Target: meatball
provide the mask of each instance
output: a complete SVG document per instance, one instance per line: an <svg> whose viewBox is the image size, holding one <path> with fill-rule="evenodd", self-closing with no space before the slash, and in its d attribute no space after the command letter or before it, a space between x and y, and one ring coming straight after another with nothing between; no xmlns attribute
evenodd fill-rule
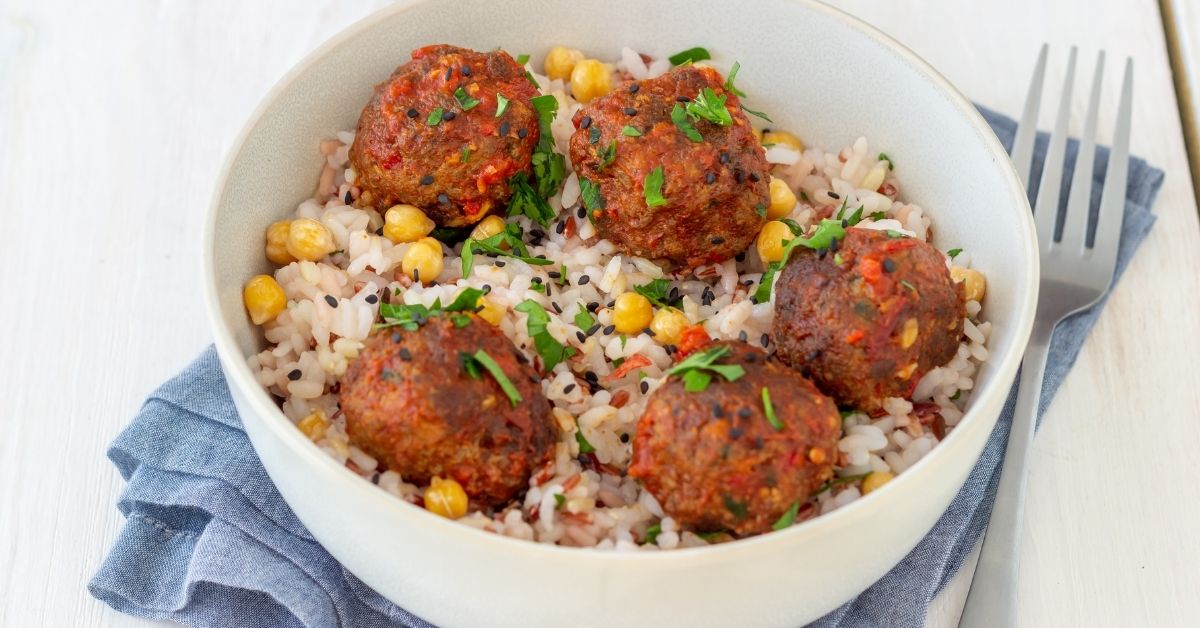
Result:
<svg viewBox="0 0 1200 628"><path fill-rule="evenodd" d="M498 329L474 315L455 315L459 323L470 320L461 328L448 316L434 316L413 332L394 327L376 333L349 367L340 387L340 403L350 441L410 482L426 485L435 475L458 480L470 498L492 507L504 504L527 488L531 473L552 459L557 435L550 407L531 364ZM464 368L464 358L483 349L499 366L523 399L514 406L493 375L479 367L476 379Z"/></svg>
<svg viewBox="0 0 1200 628"><path fill-rule="evenodd" d="M769 165L735 94L724 90L722 76L711 68L688 65L654 79L629 82L582 108L573 118L576 129L570 141L570 156L583 186L596 186L600 200L589 203L585 188L584 200L599 234L628 253L690 268L727 259L744 250L754 239L763 224L769 200ZM718 98L724 97L731 124L723 126L702 118L694 121L683 114L683 108L707 87ZM661 194L666 204L648 206L646 181L658 168L662 168ZM684 126L674 123L671 112L678 107L676 117ZM689 138L686 132L698 133L699 142ZM695 131L684 131L689 124Z"/></svg>
<svg viewBox="0 0 1200 628"><path fill-rule="evenodd" d="M812 378L818 386L841 404L869 411L878 410L887 397L910 397L918 381L928 371L953 359L962 335L965 306L961 288L951 279L943 254L924 241L884 231L850 228L834 256L805 249L796 250L775 285L775 315L773 333L781 360Z"/></svg>
<svg viewBox="0 0 1200 628"><path fill-rule="evenodd" d="M832 475L841 421L836 405L803 376L769 358L762 350L743 343L723 342L708 345L702 352L724 348L729 352L717 361L721 364L741 364L746 374L732 382L716 375L702 392L687 392L684 383L674 377L652 394L637 426L629 475L639 479L645 488L656 497L666 513L685 526L698 531L730 531L741 536L768 531L794 504L805 501ZM767 417L762 390L768 390L778 427Z"/></svg>
<svg viewBox="0 0 1200 628"><path fill-rule="evenodd" d="M383 209L400 202L419 206L439 225L452 227L472 224L507 204L511 196L508 180L518 173L531 174L531 156L539 138L538 116L530 101L538 93L521 66L502 50L484 53L447 45L432 45L412 51L412 60L396 69L388 80L378 85L370 102L362 111L349 157L357 175L356 183L368 195L364 203ZM502 115L497 116L499 96L508 99Z"/></svg>

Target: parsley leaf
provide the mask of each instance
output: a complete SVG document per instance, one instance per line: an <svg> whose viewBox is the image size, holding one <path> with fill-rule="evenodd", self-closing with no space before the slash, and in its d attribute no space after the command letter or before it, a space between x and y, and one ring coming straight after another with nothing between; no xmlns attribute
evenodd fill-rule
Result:
<svg viewBox="0 0 1200 628"><path fill-rule="evenodd" d="M865 473L863 474L836 478L827 482L812 494L815 496L825 492L836 486L856 482L864 479L871 473Z"/></svg>
<svg viewBox="0 0 1200 628"><path fill-rule="evenodd" d="M585 306L580 302L579 311L575 316L574 321L577 327L581 330L586 331L596 324L596 320L592 314L588 312Z"/></svg>
<svg viewBox="0 0 1200 628"><path fill-rule="evenodd" d="M798 246L803 246L814 250L827 249L835 239L839 239L845 237L845 230L841 225L840 220L826 219L821 221L816 230L810 237L797 237L790 240L785 244L781 261L771 263L761 279L758 287L753 297L756 303L764 303L770 300L773 278L789 259L792 251Z"/></svg>
<svg viewBox="0 0 1200 628"><path fill-rule="evenodd" d="M543 200L550 197L557 192L562 183L566 173L565 158L554 150L554 143L551 125L557 113L559 101L552 95L544 95L531 98L531 103L538 115L540 133L538 142L531 159L537 184L537 191Z"/></svg>
<svg viewBox="0 0 1200 628"><path fill-rule="evenodd" d="M554 493L553 496L556 503L556 509L561 508L565 504L566 498L562 493Z"/></svg>
<svg viewBox="0 0 1200 628"><path fill-rule="evenodd" d="M549 333L547 326L550 321L550 317L543 307L535 301L528 299L517 305L514 309L527 314L527 330L530 336L534 341L535 347L543 361L546 371L552 371L555 366L576 354L575 350L560 343Z"/></svg>
<svg viewBox="0 0 1200 628"><path fill-rule="evenodd" d="M723 86L725 90L735 94L740 97L744 98L746 94L734 86L734 82L737 74L740 69L740 62L735 61Z"/></svg>
<svg viewBox="0 0 1200 628"><path fill-rule="evenodd" d="M870 214L869 216L872 220L877 221L882 220L886 218L886 211L877 211Z"/></svg>
<svg viewBox="0 0 1200 628"><path fill-rule="evenodd" d="M711 55L707 49L703 47L695 47L678 52L667 58L673 66L675 66L711 59Z"/></svg>
<svg viewBox="0 0 1200 628"><path fill-rule="evenodd" d="M953 259L962 252L962 248L953 248L946 253L949 259Z"/></svg>
<svg viewBox="0 0 1200 628"><path fill-rule="evenodd" d="M594 145L598 142L601 136L601 132L598 126L592 125L589 130L589 143Z"/></svg>
<svg viewBox="0 0 1200 628"><path fill-rule="evenodd" d="M723 503L727 510L737 519L743 519L748 515L747 504L738 501L728 494L724 494L723 497Z"/></svg>
<svg viewBox="0 0 1200 628"><path fill-rule="evenodd" d="M429 308L421 304L410 305L382 303L379 308L380 315L386 322L375 325L376 329L397 326L408 331L416 331L420 325L425 323L432 314Z"/></svg>
<svg viewBox="0 0 1200 628"><path fill-rule="evenodd" d="M606 205L605 200L600 191L599 186L588 179L580 177L579 180L581 191L581 200L583 205L587 210L592 211L604 209Z"/></svg>
<svg viewBox="0 0 1200 628"><path fill-rule="evenodd" d="M467 163L470 157L471 153L471 149L469 145L464 145L461 150L460 157L460 163Z"/></svg>
<svg viewBox="0 0 1200 628"><path fill-rule="evenodd" d="M679 375L684 382L686 390L690 392L699 392L706 389L714 373L723 377L728 381L735 381L745 374L744 368L739 365L716 364L717 360L730 353L730 347L722 345L693 353L667 371L667 375Z"/></svg>
<svg viewBox="0 0 1200 628"><path fill-rule="evenodd" d="M497 93L497 106L495 115L496 119L502 117L508 107L510 102L508 98L501 93Z"/></svg>
<svg viewBox="0 0 1200 628"><path fill-rule="evenodd" d="M794 524L800 505L799 501L795 501L790 507L772 526L773 531L778 531L787 528Z"/></svg>
<svg viewBox="0 0 1200 628"><path fill-rule="evenodd" d="M664 181L664 173L663 166L659 165L644 178L643 184L643 188L645 200L648 207L655 207L663 205L667 203L667 199L662 196L662 188Z"/></svg>
<svg viewBox="0 0 1200 628"><path fill-rule="evenodd" d="M741 105L741 109L745 112L760 118L768 122L773 123L773 120L766 114L762 112L753 110Z"/></svg>
<svg viewBox="0 0 1200 628"><path fill-rule="evenodd" d="M594 446L589 443L582 433L581 429L577 428L575 435L575 438L579 446L579 450L581 454L594 453L595 451Z"/></svg>
<svg viewBox="0 0 1200 628"><path fill-rule="evenodd" d="M864 209L864 205L860 205L847 219L847 226L854 226L858 224L862 219L862 214Z"/></svg>
<svg viewBox="0 0 1200 628"><path fill-rule="evenodd" d="M516 59L517 64L523 66L527 64L531 56L527 54L520 54Z"/></svg>
<svg viewBox="0 0 1200 628"><path fill-rule="evenodd" d="M512 196L507 212L508 216L524 215L544 226L548 226L556 215L553 209L543 197L528 183L528 175L524 172L518 172L508 181Z"/></svg>
<svg viewBox="0 0 1200 628"><path fill-rule="evenodd" d="M894 165L892 161L889 156L885 153L880 152L878 156L878 160L886 161L888 165L888 170L890 171L894 170Z"/></svg>
<svg viewBox="0 0 1200 628"><path fill-rule="evenodd" d="M463 314L457 314L451 317L452 322L456 328L463 328L468 326L471 322L470 316Z"/></svg>
<svg viewBox="0 0 1200 628"><path fill-rule="evenodd" d="M596 169L597 171L601 171L609 165L615 160L617 147L616 141L614 140L605 147L598 151L598 155L600 162Z"/></svg>
<svg viewBox="0 0 1200 628"><path fill-rule="evenodd" d="M463 111L467 111L477 106L480 102L479 100L469 95L463 87L458 87L454 92L454 96L460 105Z"/></svg>
<svg viewBox="0 0 1200 628"><path fill-rule="evenodd" d="M503 232L482 240L468 238L463 247L461 255L462 265L462 274L464 278L469 276L473 265L474 253L482 252L494 256L502 256L520 260L531 265L553 265L553 261L545 258L529 256L523 240L520 226L515 224L509 224ZM507 244L511 250L504 250L501 244Z"/></svg>
<svg viewBox="0 0 1200 628"><path fill-rule="evenodd" d="M645 297L653 303L661 307L674 307L681 301L681 297L677 296L673 299L670 298L670 281L667 279L659 278L651 281L645 284L634 286L635 292Z"/></svg>
<svg viewBox="0 0 1200 628"><path fill-rule="evenodd" d="M703 119L721 126L729 126L733 123L731 115L725 107L726 95L717 95L711 87L704 87L695 99L686 104L686 113L696 119Z"/></svg>
<svg viewBox="0 0 1200 628"><path fill-rule="evenodd" d="M767 420L776 431L781 431L784 426L778 417L776 413L767 387L763 387L761 393L765 416Z"/></svg>
<svg viewBox="0 0 1200 628"><path fill-rule="evenodd" d="M479 306L478 305L479 298L483 296L484 292L480 289L468 287L458 294L453 302L442 309L446 312L476 312Z"/></svg>
<svg viewBox="0 0 1200 628"><path fill-rule="evenodd" d="M427 126L436 126L441 122L444 111L443 107L437 107L431 111L426 120Z"/></svg>
<svg viewBox="0 0 1200 628"><path fill-rule="evenodd" d="M643 135L641 131L634 127L630 125L625 125L622 130L622 134L629 137L639 137Z"/></svg>
<svg viewBox="0 0 1200 628"><path fill-rule="evenodd" d="M687 138L694 142L702 142L703 139L701 135L691 122L684 107L680 104L676 103L671 113L671 118L674 123Z"/></svg>
<svg viewBox="0 0 1200 628"><path fill-rule="evenodd" d="M509 399L510 403L514 407L523 400L523 398L509 379L502 369L485 350L479 349L472 357L474 362L488 371L500 386L503 391Z"/></svg>
<svg viewBox="0 0 1200 628"><path fill-rule="evenodd" d="M648 544L655 544L657 538L662 531L660 522L646 528L645 541Z"/></svg>
<svg viewBox="0 0 1200 628"><path fill-rule="evenodd" d="M481 379L481 373L478 365L472 355L466 352L459 352L459 362L465 372L473 379Z"/></svg>

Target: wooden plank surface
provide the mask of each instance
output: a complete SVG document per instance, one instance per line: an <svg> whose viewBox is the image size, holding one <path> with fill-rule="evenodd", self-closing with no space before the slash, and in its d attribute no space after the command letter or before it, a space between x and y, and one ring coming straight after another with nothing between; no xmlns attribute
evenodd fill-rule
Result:
<svg viewBox="0 0 1200 628"><path fill-rule="evenodd" d="M182 367L210 341L199 297L201 221L221 160L247 115L274 81L319 42L385 3L376 0L264 1L81 3L12 0L0 5L0 259L5 269L0 309L12 337L0 347L0 378L9 394L0 462L0 626L149 626L90 599L84 588L123 521L113 504L123 485L103 451L156 385ZM863 0L837 0L838 5L884 29L926 58L972 99L1002 111L1018 112L1037 47L1044 40L1055 46L1047 85L1061 81L1066 45L1079 44L1085 72L1100 45L1115 59L1131 54L1138 64L1133 150L1169 173L1157 205L1158 224L1115 294L1052 408L1035 446L1022 561L1021 624L1030 626L1185 625L1200 615L1200 542L1192 529L1200 514L1192 461L1200 435L1200 365L1194 355L1200 333L1200 237L1157 5L1154 0L930 2L914 5ZM968 581L961 575L930 611L930 625L954 625ZM1100 128L1111 129L1116 80L1112 74Z"/></svg>

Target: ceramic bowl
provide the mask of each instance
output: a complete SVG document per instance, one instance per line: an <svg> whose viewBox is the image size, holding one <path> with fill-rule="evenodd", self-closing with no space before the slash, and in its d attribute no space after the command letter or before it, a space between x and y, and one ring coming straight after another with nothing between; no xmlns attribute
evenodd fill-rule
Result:
<svg viewBox="0 0 1200 628"><path fill-rule="evenodd" d="M1028 203L1004 150L972 105L928 65L881 32L832 8L810 1L764 0L748 4L714 0L470 2L466 0L403 1L348 28L312 53L276 85L253 114L226 163L212 202L205 241L205 288L215 341L234 400L262 463L293 510L318 540L353 573L390 600L433 623L446 626L559 626L570 625L795 626L819 617L871 585L910 551L945 510L980 454L1016 372L1035 310L1038 264ZM751 95L748 105L771 113L779 127L794 130L812 145L840 146L863 134L902 165L903 195L933 216L938 248L963 247L989 278L985 315L994 325L989 362L981 370L964 419L930 454L885 487L845 507L787 530L711 547L661 552L614 552L549 546L490 534L441 518L379 490L324 454L285 418L270 395L257 384L246 361L264 342L242 309L241 288L247 277L270 270L262 249L264 229L311 194L320 165L317 143L337 130L352 129L375 84L408 59L410 50L433 42L531 53L537 65L547 48L562 43L602 58L616 58L624 45L658 57L701 44L712 50L721 68L740 60L739 86Z"/></svg>

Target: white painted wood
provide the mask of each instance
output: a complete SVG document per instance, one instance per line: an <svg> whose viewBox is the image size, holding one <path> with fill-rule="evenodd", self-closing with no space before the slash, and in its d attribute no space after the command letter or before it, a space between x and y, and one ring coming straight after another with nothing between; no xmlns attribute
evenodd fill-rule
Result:
<svg viewBox="0 0 1200 628"><path fill-rule="evenodd" d="M271 84L308 51L349 23L385 4L379 0L263 1L84 3L38 0L10 0L0 6L0 263L0 315L12 333L0 347L0 378L7 393L0 464L0 626L146 626L91 599L84 588L123 521L113 505L123 483L104 457L105 446L137 410L143 397L200 351L210 338L200 310L198 233L218 167L243 121ZM1035 446L1023 553L1021 625L1184 625L1200 616L1200 541L1194 531L1200 509L1192 462L1200 434L1200 365L1194 355L1200 333L1200 234L1155 0L930 2L920 4L836 0L843 7L886 30L934 64L971 98L1002 111L1018 112L1038 44L1049 40L1055 51L1048 84L1061 80L1066 45L1079 44L1086 63L1101 45L1115 58L1132 54L1137 64L1133 150L1169 172L1156 208L1160 221L1122 282L1052 408ZM954 625L968 583L963 573L932 607L930 625ZM1115 100L1115 74L1106 93L1100 128L1110 129Z"/></svg>

